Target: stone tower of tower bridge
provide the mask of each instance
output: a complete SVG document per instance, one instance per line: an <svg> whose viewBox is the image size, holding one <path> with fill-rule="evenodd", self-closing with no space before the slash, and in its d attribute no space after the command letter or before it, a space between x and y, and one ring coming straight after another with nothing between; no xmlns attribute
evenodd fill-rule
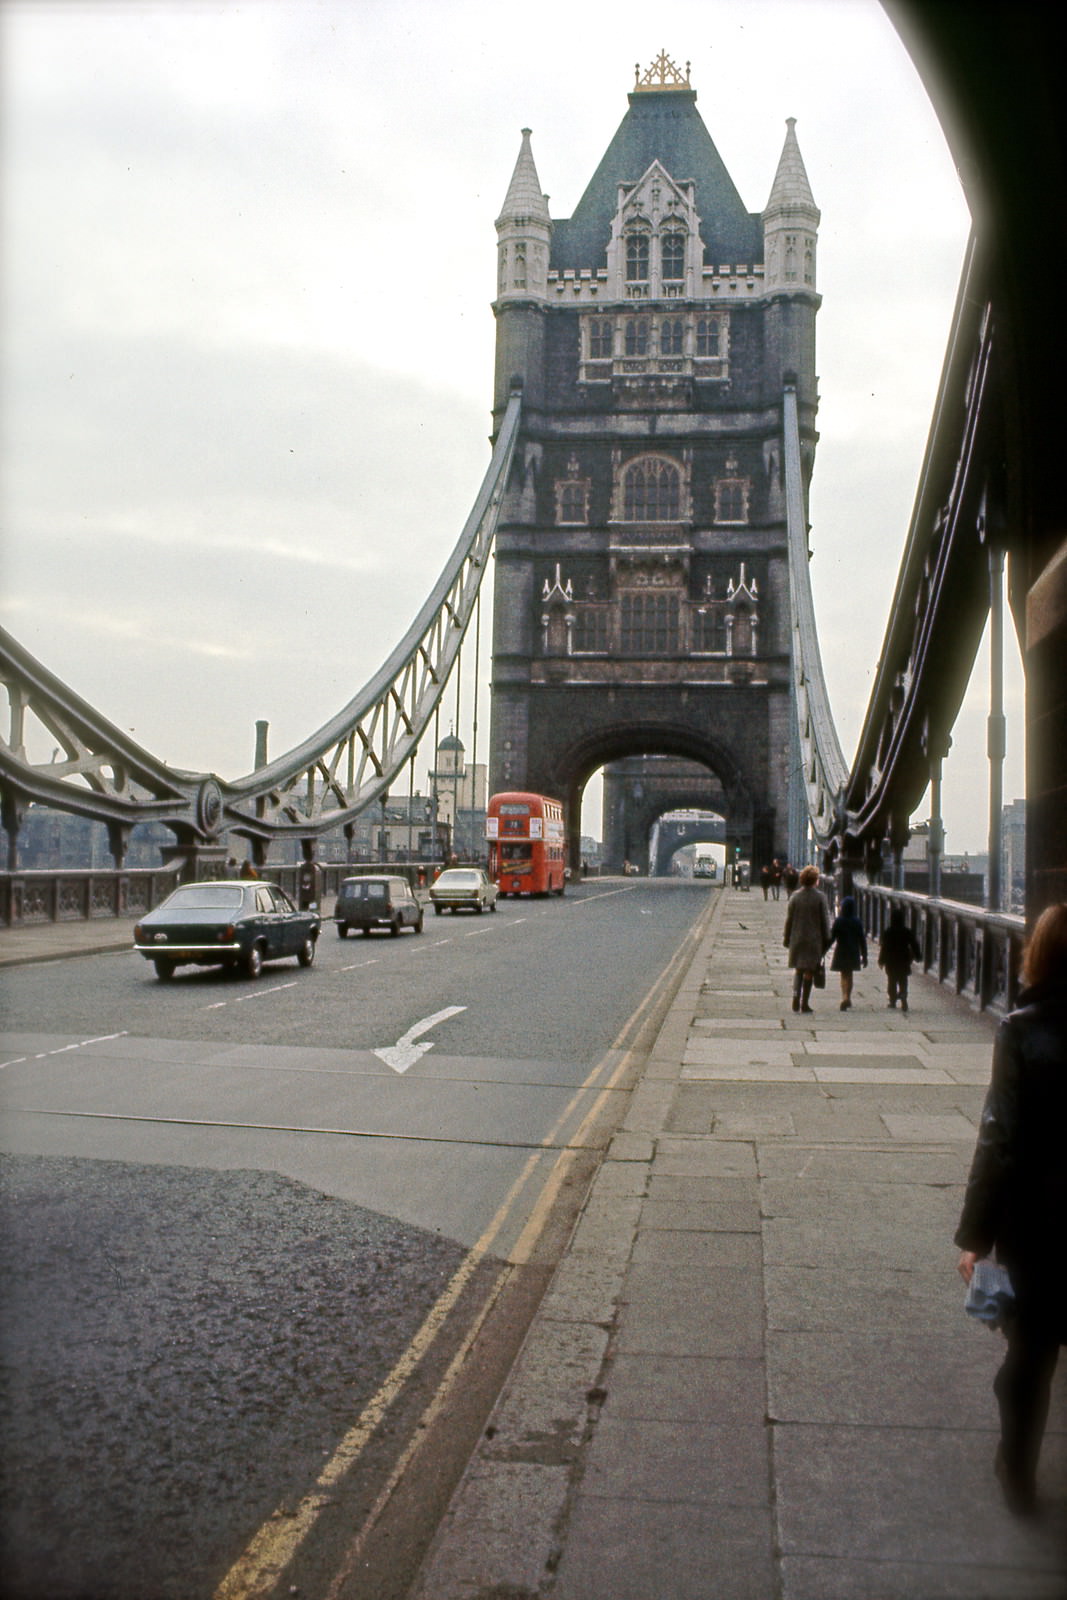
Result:
<svg viewBox="0 0 1067 1600"><path fill-rule="evenodd" d="M748 213L698 112L690 79L663 55L633 86L625 116L571 218L551 219L526 129L499 220L495 418L499 424L510 389L521 383L524 424L497 538L490 788L528 788L564 798L576 850L582 788L602 764L645 753L681 757L706 767L724 796L729 835L755 863L785 852L793 761L789 674L789 601L781 438L783 386L796 383L807 477L815 445L816 244L819 219L791 120L764 212Z"/></svg>

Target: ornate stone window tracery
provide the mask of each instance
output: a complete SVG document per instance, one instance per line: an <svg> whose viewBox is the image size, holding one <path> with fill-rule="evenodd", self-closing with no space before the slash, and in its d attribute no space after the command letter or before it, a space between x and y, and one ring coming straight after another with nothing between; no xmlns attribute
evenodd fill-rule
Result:
<svg viewBox="0 0 1067 1600"><path fill-rule="evenodd" d="M661 321L659 328L659 347L661 356L681 356L684 351L685 324L682 320L672 318Z"/></svg>
<svg viewBox="0 0 1067 1600"><path fill-rule="evenodd" d="M589 320L589 359L594 360L610 359L614 352L614 321L610 318L596 317Z"/></svg>
<svg viewBox="0 0 1067 1600"><path fill-rule="evenodd" d="M624 330L624 350L627 357L644 357L648 354L649 334L649 327L647 319L643 317L627 319Z"/></svg>
<svg viewBox="0 0 1067 1600"><path fill-rule="evenodd" d="M623 520L630 522L675 522L679 520L681 505L681 474L679 468L669 461L656 457L645 457L630 464L623 472Z"/></svg>
<svg viewBox="0 0 1067 1600"><path fill-rule="evenodd" d="M640 656L677 654L680 649L680 594L667 590L637 590L622 592L620 606L620 647L623 655Z"/></svg>
<svg viewBox="0 0 1067 1600"><path fill-rule="evenodd" d="M672 228L663 232L660 239L660 255L661 277L664 283L682 282L685 278L686 246L687 235L679 229Z"/></svg>
<svg viewBox="0 0 1067 1600"><path fill-rule="evenodd" d="M642 227L630 230L625 237L625 270L628 292L632 295L647 296L650 273L650 253L651 237L647 229Z"/></svg>
<svg viewBox="0 0 1067 1600"><path fill-rule="evenodd" d="M690 310L660 319L653 314L635 315L619 319L596 313L583 315L579 354L579 380L588 383L644 383L649 379L660 380L663 395L674 393L672 387L693 381L721 383L729 378L729 316L727 312L699 315Z"/></svg>

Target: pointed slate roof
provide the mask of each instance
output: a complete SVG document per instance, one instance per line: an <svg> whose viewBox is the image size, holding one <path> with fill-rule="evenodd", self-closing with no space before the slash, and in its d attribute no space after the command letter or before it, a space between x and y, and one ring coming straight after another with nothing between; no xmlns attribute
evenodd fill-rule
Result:
<svg viewBox="0 0 1067 1600"><path fill-rule="evenodd" d="M637 183L657 158L677 182L692 181L708 264L754 264L763 261L763 230L760 214L748 213L696 108L696 91L673 88L658 92L643 91L629 94L629 108L571 218L554 222L551 266L559 270L604 267L617 201L618 183Z"/></svg>
<svg viewBox="0 0 1067 1600"><path fill-rule="evenodd" d="M498 223L515 218L532 218L549 224L550 218L548 204L541 188L531 148L531 130L525 127L522 131L522 143Z"/></svg>
<svg viewBox="0 0 1067 1600"><path fill-rule="evenodd" d="M796 118L786 118L787 133L766 209L766 213L781 205L793 206L803 204L817 210L795 133Z"/></svg>

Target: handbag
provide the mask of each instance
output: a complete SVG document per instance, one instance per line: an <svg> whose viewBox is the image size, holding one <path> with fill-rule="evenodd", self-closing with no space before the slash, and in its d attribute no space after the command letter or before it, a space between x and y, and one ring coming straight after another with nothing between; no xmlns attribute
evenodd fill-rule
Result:
<svg viewBox="0 0 1067 1600"><path fill-rule="evenodd" d="M966 1313L992 1330L1003 1329L1013 1312L1015 1297L1008 1270L989 1259L982 1259L975 1264L965 1301Z"/></svg>
<svg viewBox="0 0 1067 1600"><path fill-rule="evenodd" d="M826 985L826 975L825 962L820 962L814 973L813 980L815 989L824 989Z"/></svg>

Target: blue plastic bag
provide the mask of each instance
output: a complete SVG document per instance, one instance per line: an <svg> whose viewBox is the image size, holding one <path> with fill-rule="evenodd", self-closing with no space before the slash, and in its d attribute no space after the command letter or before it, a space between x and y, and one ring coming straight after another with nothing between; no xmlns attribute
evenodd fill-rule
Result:
<svg viewBox="0 0 1067 1600"><path fill-rule="evenodd" d="M976 1262L968 1289L964 1307L968 1314L992 1330L1003 1329L1014 1305L1014 1292L1008 1270L988 1258Z"/></svg>

